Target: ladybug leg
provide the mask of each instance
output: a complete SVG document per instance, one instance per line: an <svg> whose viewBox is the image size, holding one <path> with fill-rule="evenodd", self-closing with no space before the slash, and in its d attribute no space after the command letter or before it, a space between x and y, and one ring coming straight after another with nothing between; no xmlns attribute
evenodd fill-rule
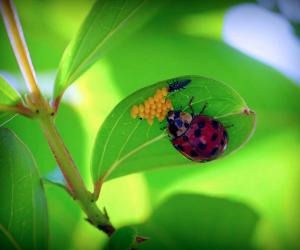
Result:
<svg viewBox="0 0 300 250"><path fill-rule="evenodd" d="M160 123L160 130L164 130L168 127L166 126L168 125Z"/></svg>
<svg viewBox="0 0 300 250"><path fill-rule="evenodd" d="M163 126L162 127L161 125L160 130L164 130L168 127L165 125Z"/></svg>
<svg viewBox="0 0 300 250"><path fill-rule="evenodd" d="M195 96L192 96L188 104L188 105L192 112L192 117L194 117L194 112L195 114L192 104L194 97Z"/></svg>
<svg viewBox="0 0 300 250"><path fill-rule="evenodd" d="M208 103L206 102L205 101L204 105L201 110L200 113L201 114L204 112L207 107Z"/></svg>
<svg viewBox="0 0 300 250"><path fill-rule="evenodd" d="M235 125L232 124L224 126L225 130L226 129L230 128L234 126Z"/></svg>

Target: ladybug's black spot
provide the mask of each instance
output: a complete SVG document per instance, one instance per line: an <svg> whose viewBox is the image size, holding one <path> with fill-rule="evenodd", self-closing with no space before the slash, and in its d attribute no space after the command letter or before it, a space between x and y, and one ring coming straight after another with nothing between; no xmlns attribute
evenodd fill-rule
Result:
<svg viewBox="0 0 300 250"><path fill-rule="evenodd" d="M221 140L221 145L224 146L224 140Z"/></svg>
<svg viewBox="0 0 300 250"><path fill-rule="evenodd" d="M172 135L177 136L177 132L178 130L177 126L173 124L170 124L168 128L170 132Z"/></svg>
<svg viewBox="0 0 300 250"><path fill-rule="evenodd" d="M200 129L196 129L194 132L195 137L200 137L201 133L201 130Z"/></svg>
<svg viewBox="0 0 300 250"><path fill-rule="evenodd" d="M186 142L189 141L189 139L187 135L184 135L182 136L183 140L184 141Z"/></svg>
<svg viewBox="0 0 300 250"><path fill-rule="evenodd" d="M201 142L198 144L198 148L202 150L206 149L207 145Z"/></svg>
<svg viewBox="0 0 300 250"><path fill-rule="evenodd" d="M212 126L214 129L218 129L219 125L219 124L216 120L212 120Z"/></svg>
<svg viewBox="0 0 300 250"><path fill-rule="evenodd" d="M184 147L182 145L178 144L176 144L175 147L177 150L184 151Z"/></svg>
<svg viewBox="0 0 300 250"><path fill-rule="evenodd" d="M214 133L211 138L212 141L215 141L216 140L218 136L217 133Z"/></svg>
<svg viewBox="0 0 300 250"><path fill-rule="evenodd" d="M218 151L219 150L218 147L216 147L210 152L211 156L214 156Z"/></svg>
<svg viewBox="0 0 300 250"><path fill-rule="evenodd" d="M191 150L190 152L190 156L195 157L199 156L198 155L198 154L195 150Z"/></svg>
<svg viewBox="0 0 300 250"><path fill-rule="evenodd" d="M184 125L185 128L188 128L189 127L189 123L185 122Z"/></svg>
<svg viewBox="0 0 300 250"><path fill-rule="evenodd" d="M174 124L176 122L172 119L167 118L167 122L170 124Z"/></svg>
<svg viewBox="0 0 300 250"><path fill-rule="evenodd" d="M203 120L199 122L198 121L198 126L200 129L205 127L205 121Z"/></svg>

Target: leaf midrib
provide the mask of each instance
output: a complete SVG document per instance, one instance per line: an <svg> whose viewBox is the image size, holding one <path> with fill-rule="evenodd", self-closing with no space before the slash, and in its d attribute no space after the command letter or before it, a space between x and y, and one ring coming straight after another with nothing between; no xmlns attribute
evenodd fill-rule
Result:
<svg viewBox="0 0 300 250"><path fill-rule="evenodd" d="M158 141L168 136L166 135L168 134L163 133L158 136L157 136L150 140L140 145L134 149L129 152L121 158L115 161L107 170L103 175L103 182L114 170L115 169L116 169L118 165L131 156L135 154L149 145Z"/></svg>
<svg viewBox="0 0 300 250"><path fill-rule="evenodd" d="M1 91L4 95L6 97L10 100L13 101L13 102L18 100L19 98L19 97L17 93L13 87L11 87L9 83L1 76L0 77L0 81L1 81L5 84L3 89L2 87L1 90Z"/></svg>
<svg viewBox="0 0 300 250"><path fill-rule="evenodd" d="M129 152L121 158L113 162L108 169L104 172L102 176L98 177L104 180L103 181L108 178L108 177L123 161L127 159L131 156L137 153L149 145L162 139L168 135L163 133L158 136L157 136L146 142L145 142ZM221 116L219 116L223 118L225 117L235 115L241 115L243 114L242 110L238 112L231 112Z"/></svg>

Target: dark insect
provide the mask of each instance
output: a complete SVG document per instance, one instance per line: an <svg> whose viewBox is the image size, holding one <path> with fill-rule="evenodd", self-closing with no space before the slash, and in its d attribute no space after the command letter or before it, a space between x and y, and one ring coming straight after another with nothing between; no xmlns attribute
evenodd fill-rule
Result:
<svg viewBox="0 0 300 250"><path fill-rule="evenodd" d="M185 80L177 80L169 84L168 91L169 93L170 91L170 93L184 88L193 80L187 79L183 79Z"/></svg>
<svg viewBox="0 0 300 250"><path fill-rule="evenodd" d="M184 112L180 110L174 111L169 111L167 117L167 130L173 145L179 152L189 159L198 162L206 162L215 159L223 153L227 146L228 142L228 135L223 125L218 121L208 116L201 114L205 108L204 106L200 114L196 115L192 113Z"/></svg>

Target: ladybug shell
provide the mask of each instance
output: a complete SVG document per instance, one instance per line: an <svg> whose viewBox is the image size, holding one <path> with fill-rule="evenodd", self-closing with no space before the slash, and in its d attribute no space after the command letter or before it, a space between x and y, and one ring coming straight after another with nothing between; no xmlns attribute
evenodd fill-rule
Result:
<svg viewBox="0 0 300 250"><path fill-rule="evenodd" d="M222 124L218 121L208 116L202 115L196 115L193 119L188 130L182 135L173 139L172 143L176 149L186 157L194 161L201 162L209 161L217 158L221 154L223 153L227 146L228 140L228 136L226 131Z"/></svg>

